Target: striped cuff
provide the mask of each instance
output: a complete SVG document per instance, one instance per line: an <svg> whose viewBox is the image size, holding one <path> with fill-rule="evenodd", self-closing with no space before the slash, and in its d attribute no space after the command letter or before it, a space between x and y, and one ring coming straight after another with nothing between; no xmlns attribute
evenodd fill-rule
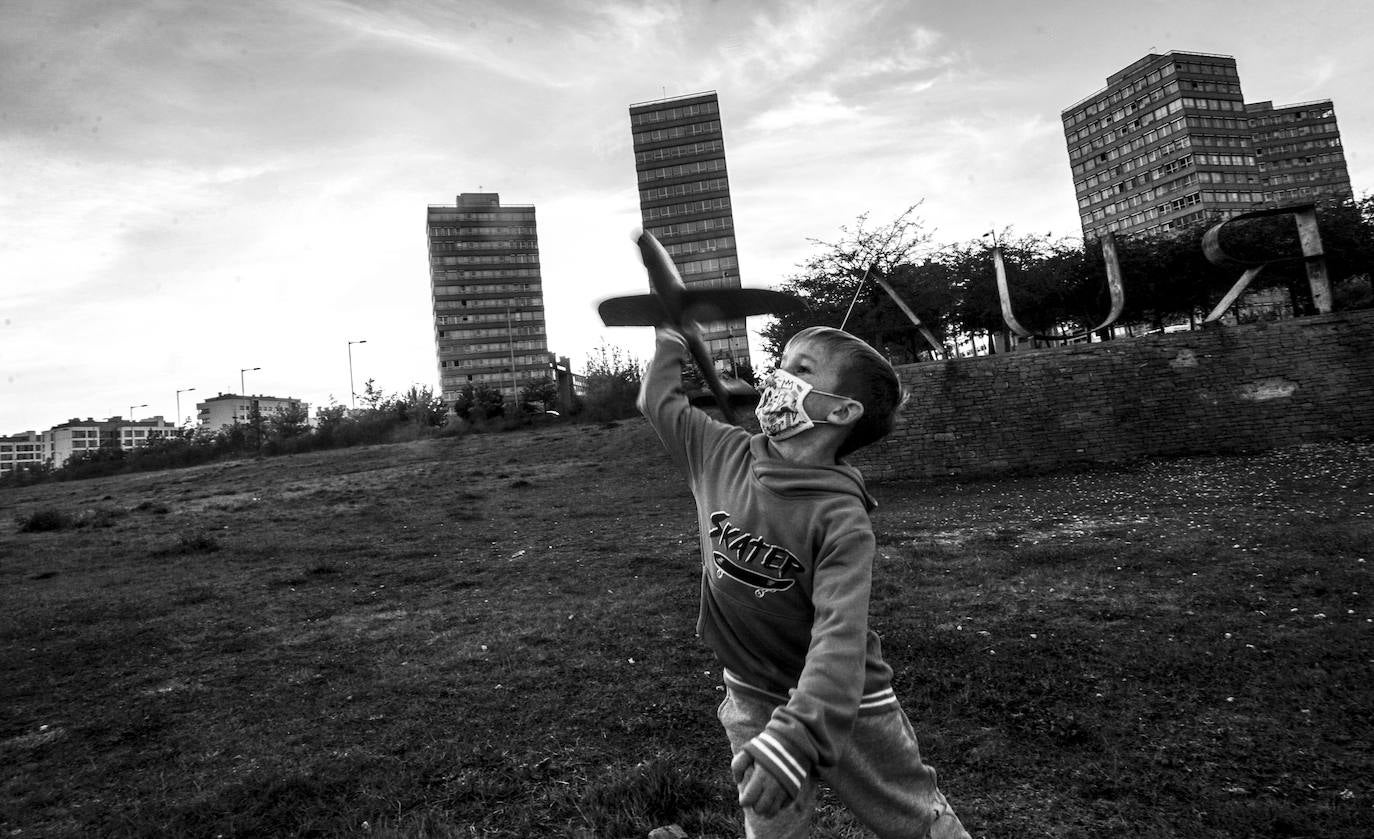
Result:
<svg viewBox="0 0 1374 839"><path fill-rule="evenodd" d="M898 702L895 692L891 687L862 696L859 707L859 714L871 713L882 710L887 710L889 706L896 707Z"/></svg>
<svg viewBox="0 0 1374 839"><path fill-rule="evenodd" d="M766 730L745 745L745 749L777 780L788 790L792 799L796 799L799 795L804 781L808 773L797 759L787 749L785 744Z"/></svg>
<svg viewBox="0 0 1374 839"><path fill-rule="evenodd" d="M786 695L760 688L745 681L728 669L723 669L724 683L729 688L757 698L774 701L779 705L786 705L790 700L790 695L795 689ZM898 699L893 688L889 686L861 696L858 713L862 715L881 713L898 708Z"/></svg>
<svg viewBox="0 0 1374 839"><path fill-rule="evenodd" d="M785 705L789 700L789 696L760 688L745 681L728 669L723 669L723 679L726 687L760 698L774 701L780 705Z"/></svg>

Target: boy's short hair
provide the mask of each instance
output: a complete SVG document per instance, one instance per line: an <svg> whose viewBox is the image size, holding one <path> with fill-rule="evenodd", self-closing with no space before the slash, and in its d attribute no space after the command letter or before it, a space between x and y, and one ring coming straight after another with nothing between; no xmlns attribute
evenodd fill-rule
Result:
<svg viewBox="0 0 1374 839"><path fill-rule="evenodd" d="M818 342L840 366L840 384L838 392L861 403L865 411L838 448L837 456L843 456L882 439L890 433L904 400L900 379L889 361L868 343L845 331L830 327L817 326L801 330L788 341L788 346L803 340Z"/></svg>

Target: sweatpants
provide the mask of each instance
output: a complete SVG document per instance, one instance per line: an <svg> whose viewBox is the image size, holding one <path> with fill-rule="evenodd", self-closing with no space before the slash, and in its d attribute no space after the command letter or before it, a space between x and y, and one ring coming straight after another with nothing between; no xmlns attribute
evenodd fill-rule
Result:
<svg viewBox="0 0 1374 839"><path fill-rule="evenodd" d="M883 839L970 839L967 833L938 787L935 770L922 762L915 733L904 711L897 707L890 711L856 718L849 745L836 766L817 770L806 780L797 799L781 809L773 818L763 819L746 807L744 814L748 839L805 839L809 834L815 810L817 773L858 820ZM773 703L727 689L727 696L718 709L718 716L728 735L733 755L739 754L745 744L764 730L774 710Z"/></svg>

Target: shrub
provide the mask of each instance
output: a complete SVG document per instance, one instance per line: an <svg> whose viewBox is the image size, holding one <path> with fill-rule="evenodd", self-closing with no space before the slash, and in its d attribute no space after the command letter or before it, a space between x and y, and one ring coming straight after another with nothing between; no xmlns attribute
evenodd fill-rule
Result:
<svg viewBox="0 0 1374 839"><path fill-rule="evenodd" d="M475 424L501 416L505 413L504 394L498 389L483 385L464 385L453 405L453 411L462 419Z"/></svg>
<svg viewBox="0 0 1374 839"><path fill-rule="evenodd" d="M209 534L199 533L195 534L182 534L175 545L155 551L154 556L181 555L199 553L209 553L218 551L221 547L217 539Z"/></svg>
<svg viewBox="0 0 1374 839"><path fill-rule="evenodd" d="M19 487L41 483L51 479L52 467L46 463L22 463L16 465L14 469L0 476L0 487L12 486Z"/></svg>
<svg viewBox="0 0 1374 839"><path fill-rule="evenodd" d="M214 537L206 534L196 534L192 535L183 535L178 543L182 553L213 552L220 550L220 545Z"/></svg>
<svg viewBox="0 0 1374 839"><path fill-rule="evenodd" d="M20 532L48 532L62 530L75 526L76 521L70 514L53 508L46 508L37 511L27 516L19 516L18 521Z"/></svg>
<svg viewBox="0 0 1374 839"><path fill-rule="evenodd" d="M113 527L117 520L127 514L126 511L106 508L98 508L85 511L75 519L76 527L97 527L104 528Z"/></svg>
<svg viewBox="0 0 1374 839"><path fill-rule="evenodd" d="M1349 277L1336 283L1333 289L1333 296L1334 308L1339 311L1374 307L1374 287L1371 283L1371 278L1369 274L1362 274Z"/></svg>
<svg viewBox="0 0 1374 839"><path fill-rule="evenodd" d="M587 420L598 422L627 418L637 414L636 402L644 370L640 361L620 348L602 345L597 352L589 354L586 369L586 393L582 400L582 415Z"/></svg>

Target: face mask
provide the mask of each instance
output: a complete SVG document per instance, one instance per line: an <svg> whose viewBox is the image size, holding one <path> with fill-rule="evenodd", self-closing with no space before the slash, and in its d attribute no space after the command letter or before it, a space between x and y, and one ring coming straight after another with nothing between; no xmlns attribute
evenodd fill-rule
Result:
<svg viewBox="0 0 1374 839"><path fill-rule="evenodd" d="M784 440L806 431L817 424L827 424L826 420L813 420L806 412L804 406L805 397L812 392L846 400L844 396L814 389L811 384L779 368L775 370L765 379L760 401L756 409L756 414L764 434L775 440Z"/></svg>

